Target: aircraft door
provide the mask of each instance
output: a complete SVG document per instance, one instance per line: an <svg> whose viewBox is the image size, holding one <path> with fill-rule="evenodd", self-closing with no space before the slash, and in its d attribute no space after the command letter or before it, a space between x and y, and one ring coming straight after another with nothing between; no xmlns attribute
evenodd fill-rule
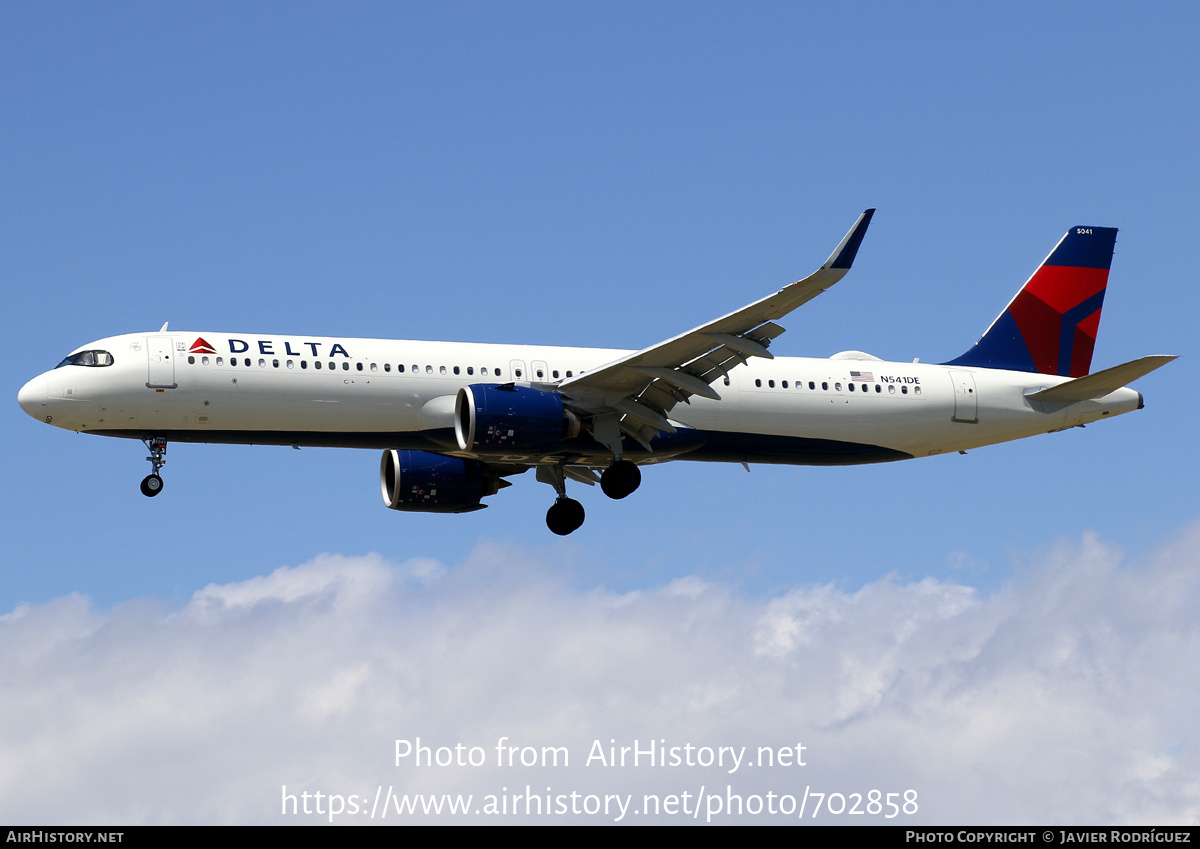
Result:
<svg viewBox="0 0 1200 849"><path fill-rule="evenodd" d="M550 380L548 367L545 361L532 361L531 366L532 371L528 379L538 382L547 382Z"/></svg>
<svg viewBox="0 0 1200 849"><path fill-rule="evenodd" d="M510 360L510 380L515 382L518 381L529 381L530 377L525 367L524 361L518 360Z"/></svg>
<svg viewBox="0 0 1200 849"><path fill-rule="evenodd" d="M172 337L158 336L147 338L148 374L147 387L157 389L176 389L173 341Z"/></svg>
<svg viewBox="0 0 1200 849"><path fill-rule="evenodd" d="M952 420L957 422L978 423L978 400L973 373L965 371L949 371L955 393L955 407Z"/></svg>

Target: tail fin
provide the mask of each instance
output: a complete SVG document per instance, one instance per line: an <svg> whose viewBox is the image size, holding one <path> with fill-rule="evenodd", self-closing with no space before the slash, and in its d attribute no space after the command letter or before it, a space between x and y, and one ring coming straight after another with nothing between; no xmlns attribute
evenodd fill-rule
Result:
<svg viewBox="0 0 1200 849"><path fill-rule="evenodd" d="M1032 372L1078 378L1089 373L1117 232L1117 228L1075 227L1070 229L1042 264L974 346L964 354L945 364Z"/></svg>

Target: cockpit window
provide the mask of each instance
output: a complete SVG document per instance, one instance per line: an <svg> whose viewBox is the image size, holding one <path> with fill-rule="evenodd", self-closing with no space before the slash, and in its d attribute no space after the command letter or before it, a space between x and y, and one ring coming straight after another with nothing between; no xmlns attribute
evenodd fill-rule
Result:
<svg viewBox="0 0 1200 849"><path fill-rule="evenodd" d="M92 366L109 366L113 364L113 357L108 351L90 350L76 353L67 357L55 367L58 368L69 365Z"/></svg>

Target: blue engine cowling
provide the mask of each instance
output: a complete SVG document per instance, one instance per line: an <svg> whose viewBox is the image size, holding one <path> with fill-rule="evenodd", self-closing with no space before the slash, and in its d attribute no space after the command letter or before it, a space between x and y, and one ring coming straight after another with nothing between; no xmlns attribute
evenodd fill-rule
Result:
<svg viewBox="0 0 1200 849"><path fill-rule="evenodd" d="M513 452L550 450L564 440L579 435L580 420L563 406L562 397L556 393L508 384L474 384L460 388L455 404L455 433L459 448L464 451Z"/></svg>
<svg viewBox="0 0 1200 849"><path fill-rule="evenodd" d="M381 492L385 505L391 509L413 512L463 513L482 509L488 505L480 503L482 497L497 493L501 481L497 476L487 474L482 464L477 461L445 456L423 451L390 450L383 453L380 469Z"/></svg>

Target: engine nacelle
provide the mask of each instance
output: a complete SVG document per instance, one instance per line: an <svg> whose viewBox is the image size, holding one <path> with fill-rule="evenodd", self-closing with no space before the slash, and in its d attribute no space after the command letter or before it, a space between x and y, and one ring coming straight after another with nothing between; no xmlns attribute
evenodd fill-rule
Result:
<svg viewBox="0 0 1200 849"><path fill-rule="evenodd" d="M556 393L511 385L475 384L459 388L455 409L455 433L459 448L465 451L519 452L549 450L564 440L579 435L581 422L574 413L564 408L562 397Z"/></svg>
<svg viewBox="0 0 1200 849"><path fill-rule="evenodd" d="M422 451L390 450L383 453L380 469L381 492L385 505L391 509L412 512L462 513L482 509L488 506L479 502L482 497L496 493L501 485L500 478L486 473L481 463L477 461L445 456Z"/></svg>

